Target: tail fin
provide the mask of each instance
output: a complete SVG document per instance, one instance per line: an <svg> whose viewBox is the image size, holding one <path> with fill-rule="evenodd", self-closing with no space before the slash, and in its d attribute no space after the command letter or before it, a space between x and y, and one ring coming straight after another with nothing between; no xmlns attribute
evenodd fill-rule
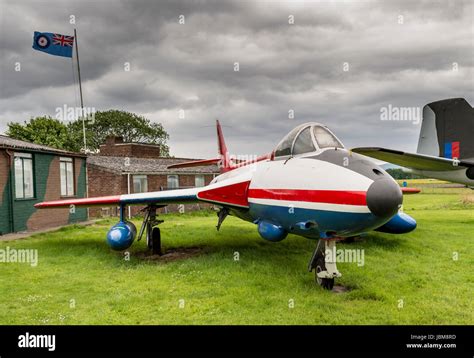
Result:
<svg viewBox="0 0 474 358"><path fill-rule="evenodd" d="M272 153L270 153L256 157L256 158L249 160L233 158L229 155L225 142L221 126L218 120L216 120L217 135L218 143L219 158L192 161L190 162L183 162L167 166L168 169L193 167L210 165L213 164L218 164L220 169L221 174L243 166L252 164L258 162L271 159L272 157Z"/></svg>
<svg viewBox="0 0 474 358"><path fill-rule="evenodd" d="M472 138L474 137L474 108L463 98L454 98L433 102L424 106L423 111L423 117L417 152L423 154L447 158L468 159L474 159L474 142Z"/></svg>
<svg viewBox="0 0 474 358"><path fill-rule="evenodd" d="M218 143L218 147L219 155L226 155L227 151L227 146L226 146L222 130L219 120L216 120L217 135Z"/></svg>
<svg viewBox="0 0 474 358"><path fill-rule="evenodd" d="M232 165L224 138L223 134L222 129L218 120L216 120L217 133L218 145L219 158L202 160L198 160L189 162L184 162L170 165L166 168L170 169L179 168L195 167L208 165L215 164L219 164L220 172L223 173L229 171L233 169Z"/></svg>
<svg viewBox="0 0 474 358"><path fill-rule="evenodd" d="M229 171L233 169L227 148L224 138L221 126L219 120L216 120L217 137L218 143L218 150L220 158L221 158L220 167L222 173Z"/></svg>

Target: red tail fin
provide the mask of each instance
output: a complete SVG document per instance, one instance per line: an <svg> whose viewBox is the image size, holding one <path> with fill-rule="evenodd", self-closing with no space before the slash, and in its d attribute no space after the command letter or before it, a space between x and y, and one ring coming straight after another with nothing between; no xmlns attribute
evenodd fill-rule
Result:
<svg viewBox="0 0 474 358"><path fill-rule="evenodd" d="M221 126L219 120L216 120L217 135L218 143L218 147L219 155L221 159L221 164L220 166L221 172L225 172L229 171L233 169L231 165L231 164L228 151L225 142Z"/></svg>
<svg viewBox="0 0 474 358"><path fill-rule="evenodd" d="M179 163L168 166L168 169L177 168L183 168L201 166L209 165L214 164L219 164L220 169L221 173L227 172L233 169L231 163L228 152L223 135L222 129L218 120L216 120L217 133L219 158L214 159L202 160L195 160L197 161Z"/></svg>
<svg viewBox="0 0 474 358"><path fill-rule="evenodd" d="M252 160L248 160L233 158L231 158L228 152L225 142L221 126L218 120L216 120L217 136L218 140L218 144L219 158L203 160L199 160L188 162L184 162L175 164L168 166L169 169L174 168L183 168L200 166L204 166L214 164L219 164L221 174L243 166L249 165L253 163L266 160L271 159L272 155L271 153L264 155L258 157Z"/></svg>
<svg viewBox="0 0 474 358"><path fill-rule="evenodd" d="M224 155L227 153L227 149L224 138L223 134L219 120L216 120L217 133L218 141L218 150L220 155Z"/></svg>

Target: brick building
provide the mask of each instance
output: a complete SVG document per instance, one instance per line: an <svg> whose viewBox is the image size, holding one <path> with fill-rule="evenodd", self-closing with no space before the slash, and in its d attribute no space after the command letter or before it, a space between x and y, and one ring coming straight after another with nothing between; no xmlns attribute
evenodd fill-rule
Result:
<svg viewBox="0 0 474 358"><path fill-rule="evenodd" d="M55 209L53 216L49 210L36 210L33 205L41 201L56 200L74 197L80 198L86 196L86 156L79 153L68 152L45 146L14 139L0 134L0 235L8 233L64 225L69 223L87 220L87 210L78 208L74 212L70 212L69 208Z"/></svg>
<svg viewBox="0 0 474 358"><path fill-rule="evenodd" d="M169 165L181 162L194 160L187 158L172 158L160 157L160 148L156 145L137 143L124 143L122 137L109 137L104 145L100 145L100 155L92 155L87 158L87 165L89 197L145 192L202 186L209 184L215 175L219 174L218 166L214 165L202 167L171 169L166 169ZM117 208L90 208L89 215L95 217L100 216L117 215ZM207 204L184 205L184 211L197 209L208 206ZM142 207L137 206L129 209L131 216L137 214ZM165 210L177 210L177 205L169 205Z"/></svg>

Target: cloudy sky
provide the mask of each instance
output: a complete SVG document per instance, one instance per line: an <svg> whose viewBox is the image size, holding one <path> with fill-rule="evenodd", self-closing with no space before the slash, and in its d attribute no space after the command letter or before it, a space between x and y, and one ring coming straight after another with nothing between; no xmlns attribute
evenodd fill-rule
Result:
<svg viewBox="0 0 474 358"><path fill-rule="evenodd" d="M474 14L472 1L240 1L86 1L80 0L42 1L0 0L0 133L5 130L7 121L23 122L31 117L48 114L54 116L58 107L80 105L71 59L48 55L31 49L34 30L70 34L77 28L85 106L98 110L121 109L141 114L154 121L161 122L170 135L171 155L189 157L213 157L216 151L214 120L221 120L229 149L234 154L254 154L268 152L293 127L307 121L326 123L347 146L382 146L414 151L416 147L420 124L415 121L381 121L381 109L388 107L421 107L428 102L451 97L464 97L474 106ZM294 111L294 118L289 118L289 111ZM21 71L14 71L19 62Z"/></svg>

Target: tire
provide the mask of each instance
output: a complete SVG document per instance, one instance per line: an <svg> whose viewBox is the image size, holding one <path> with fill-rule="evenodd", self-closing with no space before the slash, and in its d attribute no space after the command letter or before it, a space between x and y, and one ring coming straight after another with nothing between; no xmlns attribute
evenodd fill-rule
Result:
<svg viewBox="0 0 474 358"><path fill-rule="evenodd" d="M152 237L152 232L151 234L152 227L147 224L146 231L147 246L149 250L152 250L153 246Z"/></svg>
<svg viewBox="0 0 474 358"><path fill-rule="evenodd" d="M161 246L161 233L159 228L157 227L155 227L152 229L151 238L152 252L153 254L162 255Z"/></svg>
<svg viewBox="0 0 474 358"><path fill-rule="evenodd" d="M334 286L334 278L330 279L324 278L319 278L317 275L319 272L327 270L326 269L324 256L320 256L317 260L316 262L315 273L315 280L317 284L318 284L325 289L330 290L332 290Z"/></svg>

